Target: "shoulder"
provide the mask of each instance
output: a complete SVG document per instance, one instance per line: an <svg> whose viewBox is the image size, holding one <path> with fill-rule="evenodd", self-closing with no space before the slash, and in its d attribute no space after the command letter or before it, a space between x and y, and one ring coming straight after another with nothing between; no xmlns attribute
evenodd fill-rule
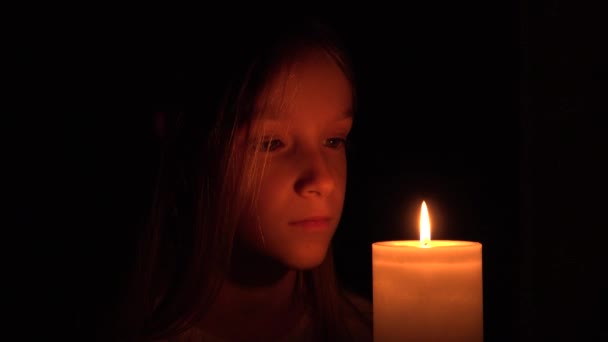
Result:
<svg viewBox="0 0 608 342"><path fill-rule="evenodd" d="M348 302L350 309L346 311L349 312L345 318L350 332L355 341L372 341L373 337L372 327L373 329L373 306L371 301L362 296L350 291L345 291L345 298Z"/></svg>
<svg viewBox="0 0 608 342"><path fill-rule="evenodd" d="M196 326L194 326L176 336L169 338L161 340L156 340L153 342L195 342L199 341L212 342L226 342L223 340L218 338L207 333L203 330Z"/></svg>
<svg viewBox="0 0 608 342"><path fill-rule="evenodd" d="M371 301L366 298L351 291L345 291L345 295L346 299L350 302L358 312L371 320L373 316L373 306Z"/></svg>

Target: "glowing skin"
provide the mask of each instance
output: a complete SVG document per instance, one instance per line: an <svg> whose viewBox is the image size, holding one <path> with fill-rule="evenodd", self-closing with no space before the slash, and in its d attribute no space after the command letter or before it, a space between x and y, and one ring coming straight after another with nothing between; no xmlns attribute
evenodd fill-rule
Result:
<svg viewBox="0 0 608 342"><path fill-rule="evenodd" d="M237 238L255 251L292 269L308 269L318 266L323 260L342 213L346 181L346 166L345 141L352 125L352 91L350 83L336 63L321 50L303 54L298 61L281 70L260 95L256 104L259 115L252 125L247 145L259 170L263 170L258 176L260 180L255 210L244 221L237 233Z"/></svg>

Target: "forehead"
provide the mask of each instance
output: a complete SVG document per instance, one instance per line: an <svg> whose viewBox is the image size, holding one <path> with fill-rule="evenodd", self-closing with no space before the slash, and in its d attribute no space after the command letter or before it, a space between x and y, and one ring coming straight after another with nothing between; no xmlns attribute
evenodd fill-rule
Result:
<svg viewBox="0 0 608 342"><path fill-rule="evenodd" d="M334 116L343 117L352 116L352 86L343 71L333 58L326 51L319 49L301 51L292 58L279 66L260 93L256 100L255 106L257 119L294 119L303 115Z"/></svg>

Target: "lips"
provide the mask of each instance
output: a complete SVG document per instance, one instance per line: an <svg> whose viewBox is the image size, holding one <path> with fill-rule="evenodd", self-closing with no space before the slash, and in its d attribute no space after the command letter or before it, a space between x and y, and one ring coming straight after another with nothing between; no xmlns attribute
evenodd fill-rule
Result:
<svg viewBox="0 0 608 342"><path fill-rule="evenodd" d="M321 229L328 228L331 222L331 218L327 216L314 216L306 218L300 220L290 221L288 225L299 228L312 229Z"/></svg>

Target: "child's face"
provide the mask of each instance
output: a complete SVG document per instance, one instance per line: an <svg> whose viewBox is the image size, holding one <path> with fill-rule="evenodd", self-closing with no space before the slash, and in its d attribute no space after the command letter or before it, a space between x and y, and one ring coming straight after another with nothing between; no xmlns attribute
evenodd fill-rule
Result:
<svg viewBox="0 0 608 342"><path fill-rule="evenodd" d="M252 123L248 144L252 162L261 174L255 209L240 227L237 237L258 252L270 257L293 269L307 269L318 266L323 260L342 213L346 181L346 166L345 141L352 125L352 91L350 83L336 63L322 51L307 53L287 70L280 71L258 99L256 106L259 116Z"/></svg>

